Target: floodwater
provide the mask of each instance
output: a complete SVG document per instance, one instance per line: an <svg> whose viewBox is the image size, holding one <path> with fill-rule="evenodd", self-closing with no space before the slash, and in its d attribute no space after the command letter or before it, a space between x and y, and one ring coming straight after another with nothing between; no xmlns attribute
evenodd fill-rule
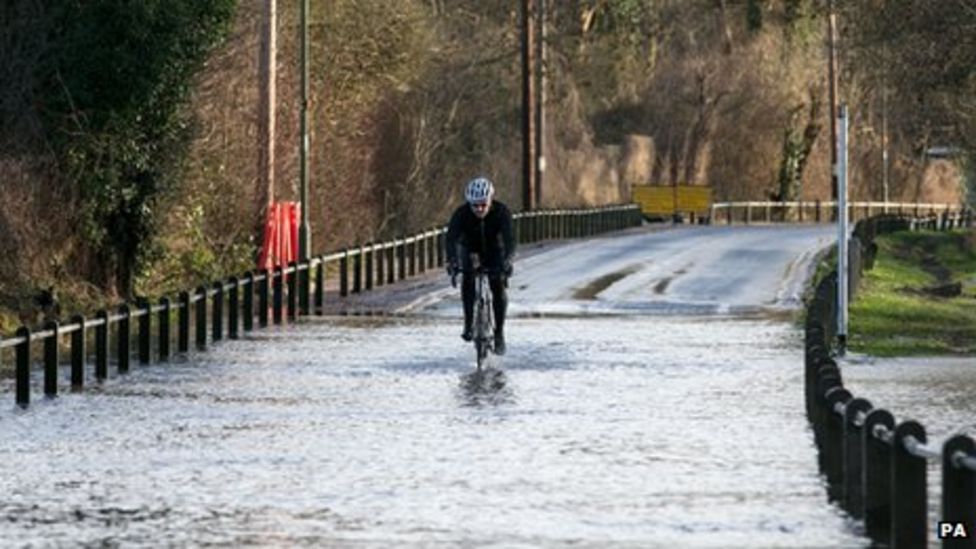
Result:
<svg viewBox="0 0 976 549"><path fill-rule="evenodd" d="M521 318L510 321L509 354L496 364L505 374L494 383L472 383L473 351L459 339L457 319L327 319L258 333L251 339L222 343L189 361L140 368L82 394L67 394L21 412L8 409L0 413L0 546L122 546L515 547L865 547L839 510L828 504L803 410L801 341L797 329L782 321L707 317L628 317L624 318Z"/></svg>
<svg viewBox="0 0 976 549"><path fill-rule="evenodd" d="M916 420L926 429L927 443L931 448L940 450L946 440L958 434L966 434L976 437L976 357L960 358L942 358L920 357L889 359L852 355L839 361L845 386L854 396L869 400L874 407L886 409L894 415L896 422ZM928 512L930 527L930 545L934 547L942 542L935 537L935 524L944 517L941 508L942 486L942 465L940 459L929 459L928 464Z"/></svg>
<svg viewBox="0 0 976 549"><path fill-rule="evenodd" d="M404 316L319 318L257 332L170 363L143 367L84 391L16 410L9 381L0 390L0 460L0 547L157 547L162 546L600 548L866 547L870 545L844 513L829 503L804 409L802 334L788 319L819 250L829 243L833 228L803 226L634 231L586 241L539 246L516 262L507 354L487 376L473 377L474 351L460 340L459 300L443 278L434 276L344 300L352 309L398 311ZM971 369L929 371L856 363L844 368L846 386L900 416L913 415L938 437L976 418Z"/></svg>

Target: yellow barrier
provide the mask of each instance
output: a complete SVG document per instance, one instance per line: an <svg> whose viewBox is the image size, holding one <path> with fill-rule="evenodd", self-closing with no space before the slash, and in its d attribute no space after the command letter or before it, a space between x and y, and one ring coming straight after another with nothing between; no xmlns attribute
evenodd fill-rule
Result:
<svg viewBox="0 0 976 549"><path fill-rule="evenodd" d="M667 186L634 185L632 189L632 200L640 205L642 213L649 215L672 215L677 212L693 212L701 214L707 213L711 205L711 187L705 186L693 186L687 185Z"/></svg>

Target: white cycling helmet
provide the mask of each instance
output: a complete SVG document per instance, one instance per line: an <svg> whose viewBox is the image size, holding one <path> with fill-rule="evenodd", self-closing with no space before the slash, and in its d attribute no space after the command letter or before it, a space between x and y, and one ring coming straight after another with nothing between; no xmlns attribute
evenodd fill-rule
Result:
<svg viewBox="0 0 976 549"><path fill-rule="evenodd" d="M492 198L494 193L494 187L491 181L484 177L477 177L468 182L465 194L465 198L469 204L481 204L486 202Z"/></svg>

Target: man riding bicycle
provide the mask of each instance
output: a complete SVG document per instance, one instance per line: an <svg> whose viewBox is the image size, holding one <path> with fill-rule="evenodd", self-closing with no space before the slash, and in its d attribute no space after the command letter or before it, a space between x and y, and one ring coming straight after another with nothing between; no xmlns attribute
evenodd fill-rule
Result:
<svg viewBox="0 0 976 549"><path fill-rule="evenodd" d="M450 276L462 272L462 294L464 317L463 339L470 342L473 338L472 323L475 295L475 278L471 255L477 254L480 265L488 271L495 321L495 336L494 347L495 353L500 355L505 353L504 327L507 304L506 279L512 275L512 260L515 249L511 214L506 204L493 199L494 187L491 181L484 177L478 177L468 182L465 193L466 203L455 210L449 223L446 238L447 271Z"/></svg>

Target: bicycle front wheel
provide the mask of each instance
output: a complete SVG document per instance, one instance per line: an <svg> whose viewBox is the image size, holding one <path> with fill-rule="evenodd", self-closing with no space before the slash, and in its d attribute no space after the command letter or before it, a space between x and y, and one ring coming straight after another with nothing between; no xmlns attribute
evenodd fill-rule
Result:
<svg viewBox="0 0 976 549"><path fill-rule="evenodd" d="M479 300L477 303L475 335L475 345L478 369L481 369L491 351L491 328L489 314L484 300Z"/></svg>

